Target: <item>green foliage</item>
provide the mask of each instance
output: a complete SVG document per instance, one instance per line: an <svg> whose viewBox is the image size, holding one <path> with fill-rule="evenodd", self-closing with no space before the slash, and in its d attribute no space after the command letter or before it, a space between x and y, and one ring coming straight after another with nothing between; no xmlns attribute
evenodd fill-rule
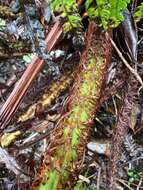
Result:
<svg viewBox="0 0 143 190"><path fill-rule="evenodd" d="M134 13L134 17L137 23L138 22L143 18L143 3L141 3L141 5L137 7L137 11Z"/></svg>
<svg viewBox="0 0 143 190"><path fill-rule="evenodd" d="M32 60L34 56L34 54L28 54L23 56L23 61L28 62L26 63L30 63Z"/></svg>
<svg viewBox="0 0 143 190"><path fill-rule="evenodd" d="M74 188L74 190L86 190L85 187L83 187L82 183L80 183L76 184L76 186Z"/></svg>
<svg viewBox="0 0 143 190"><path fill-rule="evenodd" d="M0 19L0 28L1 30L6 27L6 21L1 18Z"/></svg>
<svg viewBox="0 0 143 190"><path fill-rule="evenodd" d="M85 190L96 190L96 187L91 187L90 189L90 187L87 189Z"/></svg>
<svg viewBox="0 0 143 190"><path fill-rule="evenodd" d="M85 65L87 67L82 67L78 75L78 81L75 82L75 87L70 98L70 104L68 108L69 111L64 118L60 121L58 126L53 134L54 139L51 139L51 145L47 151L45 155L44 164L43 162L44 170L44 174L47 170L47 180L44 175L42 180L45 180L45 184L54 184L58 179L57 189L64 189L65 185L68 184L68 179L72 171L73 173L78 167L78 157L82 156L84 150L82 147L87 138L89 129L89 125L94 118L94 114L98 105L101 92L101 87L102 87L105 74L108 62L105 58L109 56L110 51L105 52L105 48L110 48L110 43L109 45L106 41L102 41L100 35L103 35L104 33L97 34L95 38L96 26L95 22L90 22L89 27L87 33L87 38L88 42L86 46L85 52L82 54L81 59L84 62L80 62L81 65ZM50 176L56 169L58 173L55 178ZM75 190L81 189L83 187L77 186ZM90 86L88 95L87 92L87 86ZM49 159L49 154L51 157L50 162L46 164ZM54 190L51 185L51 188L44 188L47 189Z"/></svg>
<svg viewBox="0 0 143 190"><path fill-rule="evenodd" d="M72 190L96 190L96 187L84 187L86 186L82 183L84 182L78 182L74 187L74 189Z"/></svg>
<svg viewBox="0 0 143 190"><path fill-rule="evenodd" d="M68 31L73 29L74 28L79 28L77 27L81 28L82 27L81 23L81 19L79 14L78 12L77 3L76 5L76 0L53 0L51 3L51 7L53 11L60 13L62 17L66 18L67 21L65 22L64 27L65 31Z"/></svg>
<svg viewBox="0 0 143 190"><path fill-rule="evenodd" d="M85 5L85 7L87 11L88 15L94 19L97 17L100 18L100 26L103 26L104 29L107 29L109 27L117 27L119 24L124 18L122 14L122 11L127 8L128 3L130 3L130 0L96 0L86 0Z"/></svg>
<svg viewBox="0 0 143 190"><path fill-rule="evenodd" d="M100 22L100 26L103 26L104 29L107 29L109 27L117 27L119 24L124 18L122 14L122 11L127 8L127 6L130 2L130 0L86 0L85 3L85 8L88 14L92 19L99 18ZM68 31L74 28L82 27L81 26L81 18L78 12L78 10L77 5L75 0L53 0L51 4L51 8L55 11L61 13L61 16L67 19L67 21L64 26L65 27L65 31ZM142 5L139 9L139 12L135 14L142 14L143 7Z"/></svg>
<svg viewBox="0 0 143 190"><path fill-rule="evenodd" d="M139 177L138 173L134 170L129 169L127 173L128 177L128 185L131 186L133 182L134 183L137 179L138 181Z"/></svg>
<svg viewBox="0 0 143 190"><path fill-rule="evenodd" d="M71 141L72 145L73 146L74 146L78 144L79 142L79 136L81 132L81 130L77 128L74 128L72 134L72 143Z"/></svg>
<svg viewBox="0 0 143 190"><path fill-rule="evenodd" d="M39 190L47 190L45 189L50 190L56 190L57 189L57 185L59 178L58 172L56 170L54 171L49 173L49 179L47 183L43 184L40 185Z"/></svg>

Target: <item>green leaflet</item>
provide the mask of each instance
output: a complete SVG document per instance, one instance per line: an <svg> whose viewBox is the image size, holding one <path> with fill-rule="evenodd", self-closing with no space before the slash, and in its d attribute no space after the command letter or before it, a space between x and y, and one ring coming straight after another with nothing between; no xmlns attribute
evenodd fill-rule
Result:
<svg viewBox="0 0 143 190"><path fill-rule="evenodd" d="M80 114L80 121L84 123L88 121L89 116L88 113L87 114L85 110L83 110Z"/></svg>
<svg viewBox="0 0 143 190"><path fill-rule="evenodd" d="M80 16L78 12L77 3L76 5L76 0L53 0L51 3L51 9L55 11L56 12L60 13L62 17L66 18L67 21L66 21L64 25L64 29L66 32L72 30L74 28L82 28L81 20Z"/></svg>
<svg viewBox="0 0 143 190"><path fill-rule="evenodd" d="M109 27L117 27L124 18L122 14L122 11L127 8L127 6L130 2L130 0L86 0L84 5L87 12L90 18L91 17L93 19L98 18L96 17L100 18L100 26L101 26L105 29L107 29ZM64 26L65 31L68 31L73 29L74 28L82 28L81 19L81 18L78 11L77 5L75 0L53 0L51 4L51 6L52 10L53 10L60 13L62 17L66 18L67 20ZM139 10L136 14L137 18L140 16L138 15L142 15L143 6L140 6Z"/></svg>
<svg viewBox="0 0 143 190"><path fill-rule="evenodd" d="M47 183L43 184L40 185L39 190L47 190L45 189L50 190L56 190L57 188L58 181L59 179L59 175L57 171L55 170L51 172L47 175L49 175L49 179Z"/></svg>
<svg viewBox="0 0 143 190"><path fill-rule="evenodd" d="M6 21L0 18L0 29L4 28L5 26L6 28Z"/></svg>
<svg viewBox="0 0 143 190"><path fill-rule="evenodd" d="M138 22L143 18L143 1L140 6L137 7L137 11L134 13L134 17L137 23Z"/></svg>
<svg viewBox="0 0 143 190"><path fill-rule="evenodd" d="M81 130L77 128L74 128L72 134L72 143L71 141L72 147L73 147L79 143L79 138Z"/></svg>
<svg viewBox="0 0 143 190"><path fill-rule="evenodd" d="M88 10L88 9L93 1L94 0L86 0L85 5L86 10Z"/></svg>
<svg viewBox="0 0 143 190"><path fill-rule="evenodd" d="M28 63L30 63L32 60L34 56L34 54L27 54L29 55L24 55L23 58L24 61Z"/></svg>
<svg viewBox="0 0 143 190"><path fill-rule="evenodd" d="M76 184L76 187L75 185L74 190L86 190L85 186L84 188L82 184L83 183L78 183L80 184Z"/></svg>
<svg viewBox="0 0 143 190"><path fill-rule="evenodd" d="M97 1L90 0L86 0L85 7L88 13L88 15L94 19L97 17L101 18L100 19L100 25L105 29L107 29L109 27L117 27L124 18L123 19L122 11L127 8L128 3L130 3L130 0L96 0Z"/></svg>

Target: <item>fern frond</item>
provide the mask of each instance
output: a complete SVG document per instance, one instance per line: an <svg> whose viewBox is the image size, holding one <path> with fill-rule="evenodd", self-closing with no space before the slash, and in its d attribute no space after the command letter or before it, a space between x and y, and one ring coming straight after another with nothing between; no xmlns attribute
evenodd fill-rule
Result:
<svg viewBox="0 0 143 190"><path fill-rule="evenodd" d="M134 17L137 23L138 22L143 18L143 1L140 6L137 7L137 11L134 13Z"/></svg>
<svg viewBox="0 0 143 190"><path fill-rule="evenodd" d="M85 7L90 17L95 18L97 17L100 18L100 25L103 26L104 29L107 29L109 27L117 27L124 18L122 12L123 10L127 8L128 3L130 3L130 0L96 0L96 3L91 0L86 0Z"/></svg>
<svg viewBox="0 0 143 190"><path fill-rule="evenodd" d="M81 28L82 26L81 22L81 18L78 12L78 10L76 0L59 0L61 1L57 0L53 0L51 3L51 9L56 12L60 13L62 17L66 18L67 21L66 21L64 25L64 29L65 31L69 31L75 28Z"/></svg>
<svg viewBox="0 0 143 190"><path fill-rule="evenodd" d="M91 0L86 0L84 5L87 12L89 16L90 17L94 19L98 17L100 20L100 26L103 26L104 29L107 29L109 27L117 27L124 18L123 13L122 15L123 10L127 8L127 6L130 2L130 0L95 0L97 1ZM77 28L81 27L81 18L78 12L78 10L77 5L75 0L60 0L62 1L57 0L53 0L51 4L51 8L55 11L61 13L61 17L62 16L68 19L65 25L65 30L67 31L72 29L73 28Z"/></svg>

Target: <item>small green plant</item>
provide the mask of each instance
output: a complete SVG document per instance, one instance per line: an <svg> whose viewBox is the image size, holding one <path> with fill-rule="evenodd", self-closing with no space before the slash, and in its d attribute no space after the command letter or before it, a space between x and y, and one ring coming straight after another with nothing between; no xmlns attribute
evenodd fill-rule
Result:
<svg viewBox="0 0 143 190"><path fill-rule="evenodd" d="M28 54L23 56L23 61L27 62L25 63L30 63L32 60L34 56L34 54Z"/></svg>
<svg viewBox="0 0 143 190"><path fill-rule="evenodd" d="M6 21L1 18L0 19L0 28L1 30L6 27Z"/></svg>
<svg viewBox="0 0 143 190"><path fill-rule="evenodd" d="M100 22L100 26L101 26L105 29L107 29L109 27L117 27L124 18L122 12L123 10L127 8L128 3L130 3L130 0L86 0L84 5L89 17L93 19L98 18L99 18ZM74 28L78 28L82 26L81 23L81 18L79 14L77 5L75 0L60 0L62 1L57 0L53 0L51 4L51 9L62 14L60 15L68 20L67 21L64 26L66 32Z"/></svg>
<svg viewBox="0 0 143 190"><path fill-rule="evenodd" d="M137 23L138 22L143 18L143 3L141 3L141 5L137 7L137 11L134 13L134 17Z"/></svg>
<svg viewBox="0 0 143 190"><path fill-rule="evenodd" d="M89 187L89 188L85 190L96 190L98 188L94 187Z"/></svg>
<svg viewBox="0 0 143 190"><path fill-rule="evenodd" d="M139 175L138 174L135 170L131 169L129 169L127 173L128 177L128 185L131 186L133 182L134 182L139 179Z"/></svg>
<svg viewBox="0 0 143 190"><path fill-rule="evenodd" d="M75 185L77 186L74 187L74 190L85 190L85 187L81 184L83 183L79 183Z"/></svg>
<svg viewBox="0 0 143 190"><path fill-rule="evenodd" d="M79 183L77 183L73 190L96 190L96 187L85 187L85 185L81 182Z"/></svg>
<svg viewBox="0 0 143 190"><path fill-rule="evenodd" d="M75 0L53 0L51 3L51 8L52 10L61 14L61 18L62 17L66 19L65 25L64 23L64 27L65 31L69 31L73 29L74 28L80 28L82 27L81 22L81 18L78 12L77 4Z"/></svg>
<svg viewBox="0 0 143 190"><path fill-rule="evenodd" d="M100 20L100 26L103 26L104 29L107 29L109 27L117 27L124 18L122 14L122 11L127 8L128 3L130 3L130 0L96 0L86 0L85 5L85 7L89 16L93 18L99 18Z"/></svg>

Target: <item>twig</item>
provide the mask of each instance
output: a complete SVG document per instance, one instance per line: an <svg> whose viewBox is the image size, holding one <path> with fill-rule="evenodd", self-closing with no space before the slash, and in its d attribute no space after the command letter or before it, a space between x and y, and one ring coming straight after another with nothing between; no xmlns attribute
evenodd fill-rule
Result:
<svg viewBox="0 0 143 190"><path fill-rule="evenodd" d="M134 189L127 185L123 180L119 179L117 179L117 181L124 185L126 187L130 190L134 190Z"/></svg>
<svg viewBox="0 0 143 190"><path fill-rule="evenodd" d="M98 172L97 181L97 185L96 189L99 190L100 190L100 183L101 171L101 167L99 167Z"/></svg>
<svg viewBox="0 0 143 190"><path fill-rule="evenodd" d="M112 97L113 102L115 111L116 118L118 114L118 112L117 105L115 99L113 95Z"/></svg>
<svg viewBox="0 0 143 190"><path fill-rule="evenodd" d="M121 80L114 81L113 85L110 87L107 86L104 91L104 93L101 97L99 105L99 107L106 101L111 97L116 95L118 91L122 88L123 88L123 87L125 83L125 79L121 79Z"/></svg>
<svg viewBox="0 0 143 190"><path fill-rule="evenodd" d="M106 31L106 34L109 38L111 42L111 43L117 52L119 56L125 65L133 75L134 75L141 85L141 88L143 88L143 82L141 78L135 69L132 68L123 56L121 52L118 48L115 43L112 39L113 38L109 37L109 35Z"/></svg>
<svg viewBox="0 0 143 190"><path fill-rule="evenodd" d="M117 178L116 181L117 179L117 181L122 183L122 182L127 185L128 181L126 180ZM133 186L137 187L139 186L135 183L132 183ZM140 189L143 189L143 187L140 187ZM130 186L131 190L133 190L135 189L132 189ZM141 177L141 179L142 179L142 178Z"/></svg>
<svg viewBox="0 0 143 190"><path fill-rule="evenodd" d="M41 135L37 137L35 138L37 139L31 140L31 141L21 145L21 146L18 147L19 150L22 150L32 146L42 140L46 139L50 134L50 132L48 131L46 132Z"/></svg>
<svg viewBox="0 0 143 190"><path fill-rule="evenodd" d="M140 190L142 182L142 178L140 178L140 180L136 189L136 190Z"/></svg>

